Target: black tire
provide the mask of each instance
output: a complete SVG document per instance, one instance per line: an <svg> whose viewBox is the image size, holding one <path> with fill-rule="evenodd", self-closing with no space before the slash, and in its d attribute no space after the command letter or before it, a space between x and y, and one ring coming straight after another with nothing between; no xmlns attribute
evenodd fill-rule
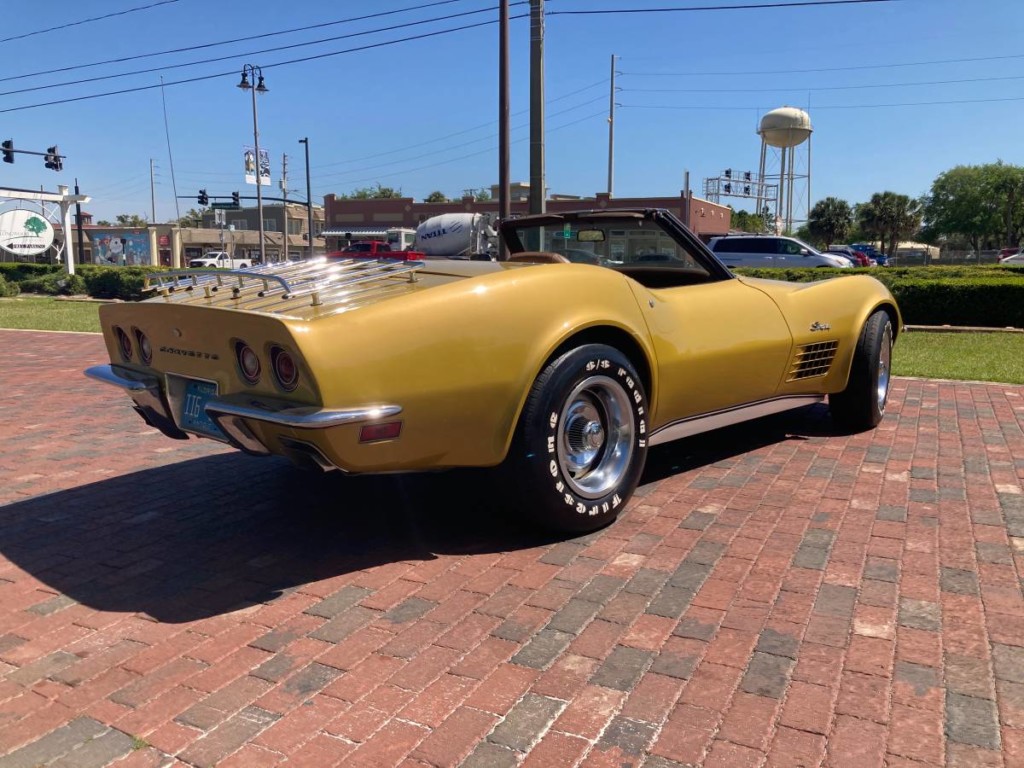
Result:
<svg viewBox="0 0 1024 768"><path fill-rule="evenodd" d="M862 431L875 427L884 418L891 376L890 366L893 335L891 319L884 310L878 310L869 317L862 329L854 355L849 379L845 390L829 396L829 408L834 422L841 427L853 431Z"/></svg>
<svg viewBox="0 0 1024 768"><path fill-rule="evenodd" d="M542 526L564 532L587 532L610 524L624 508L640 479L647 453L647 399L643 384L632 363L620 350L601 344L589 344L572 349L551 362L537 378L526 401L503 472L520 513L525 512Z"/></svg>

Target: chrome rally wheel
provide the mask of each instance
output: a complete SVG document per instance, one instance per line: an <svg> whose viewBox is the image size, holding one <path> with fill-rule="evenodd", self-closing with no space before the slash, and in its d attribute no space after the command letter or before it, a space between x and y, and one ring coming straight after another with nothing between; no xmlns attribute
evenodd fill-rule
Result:
<svg viewBox="0 0 1024 768"><path fill-rule="evenodd" d="M588 499L599 498L620 482L629 466L632 455L636 429L635 420L627 392L618 382L606 376L592 376L580 383L568 396L558 424L557 454L561 470L571 488L579 495Z"/></svg>
<svg viewBox="0 0 1024 768"><path fill-rule="evenodd" d="M575 532L594 530L611 522L622 511L640 479L647 451L647 394L634 364L619 350L603 344L588 344L573 348L551 361L536 379L527 398L504 469L506 483L514 492L520 509L546 527Z"/></svg>

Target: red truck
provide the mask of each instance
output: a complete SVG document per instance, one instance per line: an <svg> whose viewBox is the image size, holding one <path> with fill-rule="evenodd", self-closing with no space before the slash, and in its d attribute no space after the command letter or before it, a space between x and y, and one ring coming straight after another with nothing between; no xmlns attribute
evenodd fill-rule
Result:
<svg viewBox="0 0 1024 768"><path fill-rule="evenodd" d="M394 250L389 243L382 241L361 241L350 244L341 250L326 254L328 258L367 258L374 259L383 258L403 260L421 260L426 258L426 253L410 250Z"/></svg>

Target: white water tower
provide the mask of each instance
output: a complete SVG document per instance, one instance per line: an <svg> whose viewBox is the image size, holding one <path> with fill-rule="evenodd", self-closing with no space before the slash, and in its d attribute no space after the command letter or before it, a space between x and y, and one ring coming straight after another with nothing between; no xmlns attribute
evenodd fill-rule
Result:
<svg viewBox="0 0 1024 768"><path fill-rule="evenodd" d="M792 231L794 223L806 223L810 205L811 183L811 136L813 131L809 114L805 111L792 107L781 107L765 114L760 121L758 133L762 138L760 160L760 178L766 182L777 180L778 184L777 200L758 199L757 210L763 210L764 205L775 208L777 225L783 231ZM805 155L797 149L805 144L807 149Z"/></svg>

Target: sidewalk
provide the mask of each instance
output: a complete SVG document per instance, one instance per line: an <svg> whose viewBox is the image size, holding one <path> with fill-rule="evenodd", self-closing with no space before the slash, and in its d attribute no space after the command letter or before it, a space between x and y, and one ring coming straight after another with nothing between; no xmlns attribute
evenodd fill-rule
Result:
<svg viewBox="0 0 1024 768"><path fill-rule="evenodd" d="M873 433L835 436L823 406L683 441L652 451L643 485L620 520L601 532L559 541L491 513L491 488L482 472L351 478L305 474L276 459L256 459L207 441L170 441L142 424L122 394L85 379L80 370L105 358L99 336L0 331L0 610L0 767L311 766L615 767L743 766L1024 766L1024 386L896 379L887 419Z"/></svg>

